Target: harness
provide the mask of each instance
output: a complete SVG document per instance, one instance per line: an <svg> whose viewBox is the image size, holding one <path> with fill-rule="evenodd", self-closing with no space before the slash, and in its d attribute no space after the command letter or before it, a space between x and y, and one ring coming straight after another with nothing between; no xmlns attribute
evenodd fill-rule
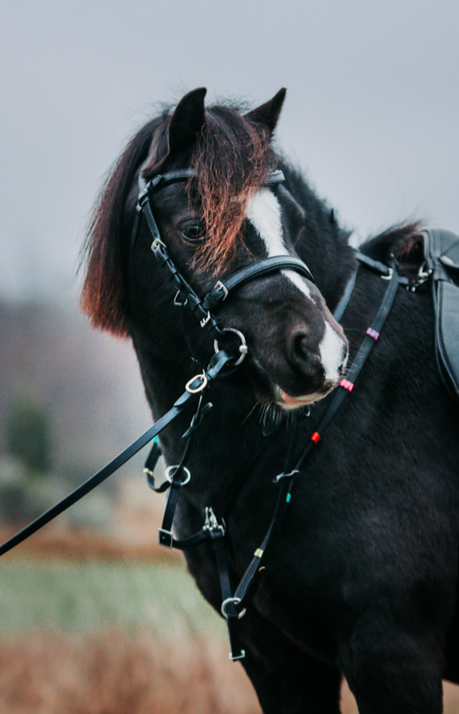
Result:
<svg viewBox="0 0 459 714"><path fill-rule="evenodd" d="M232 587L227 554L227 531L223 517L220 524L210 504L204 508L204 524L199 532L184 540L174 539L172 526L181 489L190 481L191 475L187 465L193 446L193 436L212 407L210 401L203 405L203 393L214 381L230 375L244 359L248 351L244 335L234 328L221 328L213 312L238 287L261 276L284 269L294 270L312 281L312 273L303 261L293 256L277 256L247 265L223 280L218 280L203 298L199 297L176 266L161 238L150 202L152 196L167 185L188 180L197 174L191 169L183 169L156 176L147 183L140 179L140 191L129 249L130 257L134 253L141 217L145 218L153 239L151 248L160 265L165 269L175 290L174 304L189 308L214 340L215 352L205 370L188 381L184 392L158 421L107 465L63 499L0 546L0 556L16 546L94 489L153 439L153 445L144 468L149 488L158 493L169 492L162 525L159 531L159 543L165 547L187 550L208 541L212 542L217 564L222 600L221 611L227 622L231 648L230 659L236 661L246 656L239 638L238 621L245 613L247 603L258 584L263 570L262 562L268 548L278 533L291 498L293 486L310 452L321 439L326 429L345 400L353 390L355 382L387 319L400 284L412 290L422 281L420 276L415 282L399 275L395 259L389 267L356 251L357 264L363 264L388 281L381 304L348 371L320 423L311 434L300 458L295 463L293 459L298 433L298 422L293 432L283 470L273 481L280 486L271 522L262 542L255 551L237 588ZM189 427L183 435L186 444L180 463L167 467L165 481L157 487L153 471L161 453L157 435L192 403L196 405ZM353 291L358 267L350 278L334 314L338 321L343 316ZM227 512L235 498L239 487L267 445L264 441L245 472L236 480L228 497ZM236 334L240 343L236 354L220 349L218 343L226 333ZM273 171L266 179L267 186L284 181L283 171Z"/></svg>

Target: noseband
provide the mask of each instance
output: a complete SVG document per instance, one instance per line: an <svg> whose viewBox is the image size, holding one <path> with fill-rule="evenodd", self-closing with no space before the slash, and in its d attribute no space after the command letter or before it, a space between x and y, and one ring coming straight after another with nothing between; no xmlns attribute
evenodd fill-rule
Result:
<svg viewBox="0 0 459 714"><path fill-rule="evenodd" d="M222 338L225 332L231 331L236 333L242 341L239 350L241 354L237 363L241 362L247 352L245 340L242 334L232 328L220 328L212 312L221 305L235 289L259 277L286 269L296 271L314 283L313 275L304 262L297 257L287 255L275 256L246 265L223 280L218 280L210 291L202 298L198 296L172 260L162 239L151 206L151 198L159 190L174 183L185 182L197 175L194 169L181 169L157 175L147 182L139 175L139 195L129 249L129 256L131 261L135 248L141 216L144 215L153 239L151 248L159 263L168 270L173 285L176 291L174 301L176 305L189 307L199 321L201 327L207 329L215 342ZM285 180L282 170L275 170L270 173L264 182L266 186L275 185Z"/></svg>

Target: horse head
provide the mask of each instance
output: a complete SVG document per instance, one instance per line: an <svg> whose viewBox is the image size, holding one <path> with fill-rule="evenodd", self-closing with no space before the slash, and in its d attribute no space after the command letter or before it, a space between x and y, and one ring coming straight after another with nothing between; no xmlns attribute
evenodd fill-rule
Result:
<svg viewBox="0 0 459 714"><path fill-rule="evenodd" d="M124 335L130 334L137 346L142 341L153 359L190 365L190 358L206 365L213 350L212 341L176 295L168 273L162 270L151 251L151 232L143 219L133 249L129 250L129 236L134 219L139 179L145 183L160 175L191 167L193 174L187 181L170 182L151 196L151 206L159 232L171 258L197 295L204 296L216 284L245 266L276 256L297 256L295 246L300 230L304 228L304 212L284 187L268 183L278 160L270 142L286 95L283 89L270 101L245 115L232 106L204 107L205 88L186 93L173 112L164 114L142 130L125 152L106 187L90 229L88 268L82 296L83 307L96 326ZM243 369L253 385L258 400L286 411L319 400L338 384L345 368L349 348L342 329L332 316L316 284L293 269L284 269L257 277L239 288L217 308L216 318L229 344L241 332L247 342L248 352Z"/></svg>

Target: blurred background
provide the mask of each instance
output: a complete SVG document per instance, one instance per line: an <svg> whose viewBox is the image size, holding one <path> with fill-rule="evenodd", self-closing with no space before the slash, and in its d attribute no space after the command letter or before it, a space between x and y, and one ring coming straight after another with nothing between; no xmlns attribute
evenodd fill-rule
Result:
<svg viewBox="0 0 459 714"><path fill-rule="evenodd" d="M98 469L151 423L131 345L91 331L78 310L78 256L91 208L108 170L132 134L165 104L175 104L187 90L206 85L210 103L219 97L241 100L252 106L265 102L284 85L289 91L277 133L277 144L307 175L358 241L397 222L414 218L459 231L459 81L458 4L452 0L386 0L382 3L330 0L235 0L231 3L142 0L3 0L0 6L0 158L0 526L2 540ZM148 491L142 479L140 456L78 506L2 560L0 584L0 706L2 713L90 713L255 712L260 710L239 666L228 663L224 628L194 588L179 557L165 556L154 544L163 501ZM459 711L454 687L446 687L446 712ZM355 705L345 689L343 711L355 713Z"/></svg>

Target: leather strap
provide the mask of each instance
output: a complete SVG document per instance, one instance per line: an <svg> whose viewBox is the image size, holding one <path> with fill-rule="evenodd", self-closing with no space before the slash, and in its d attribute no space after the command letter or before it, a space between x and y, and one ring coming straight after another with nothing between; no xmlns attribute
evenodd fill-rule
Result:
<svg viewBox="0 0 459 714"><path fill-rule="evenodd" d="M185 391L176 401L170 410L129 446L99 471L69 494L5 542L0 547L0 556L6 553L33 534L84 497L116 471L157 435L181 413L192 399L196 397L196 393ZM234 362L234 357L221 350L213 356L205 373L207 384L220 377L225 376L225 367ZM196 378L195 382L200 382L202 378ZM193 387L193 383L187 386Z"/></svg>
<svg viewBox="0 0 459 714"><path fill-rule="evenodd" d="M312 282L315 282L311 272L304 262L296 257L288 255L282 255L280 256L274 256L246 266L234 273L228 278L217 282L213 289L207 293L202 304L205 310L213 309L223 302L231 291L240 286L258 277L282 270L293 270L303 275Z"/></svg>

